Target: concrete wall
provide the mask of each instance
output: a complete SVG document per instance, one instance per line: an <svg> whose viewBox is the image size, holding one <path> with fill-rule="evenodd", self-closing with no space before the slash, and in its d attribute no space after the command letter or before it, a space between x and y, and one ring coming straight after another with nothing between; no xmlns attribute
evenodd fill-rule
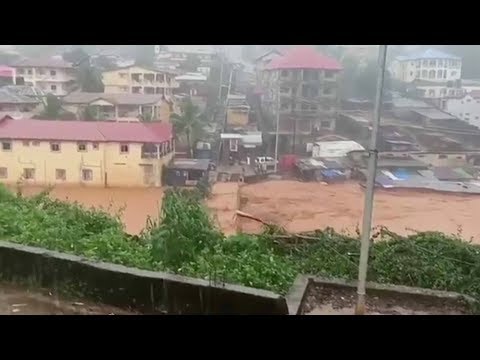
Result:
<svg viewBox="0 0 480 360"><path fill-rule="evenodd" d="M33 285L51 289L55 292L77 294L102 303L123 308L127 308L147 314L243 314L282 315L288 313L285 299L279 295L266 291L228 284L212 285L207 281L158 272L147 271L111 264L87 261L76 256L0 241L0 275L4 281L28 282Z"/></svg>
<svg viewBox="0 0 480 360"><path fill-rule="evenodd" d="M454 306L464 307L473 311L478 304L475 299L469 296L453 292L442 291L396 285L390 285L371 282L367 282L366 287L367 294L380 297L387 296L398 298L410 299L422 303L427 303L434 306ZM303 314L303 310L309 290L313 287L318 286L341 289L350 289L355 290L357 287L357 281L348 281L341 279L329 279L307 275L298 275L294 283L286 297L286 299L290 315L299 315Z"/></svg>

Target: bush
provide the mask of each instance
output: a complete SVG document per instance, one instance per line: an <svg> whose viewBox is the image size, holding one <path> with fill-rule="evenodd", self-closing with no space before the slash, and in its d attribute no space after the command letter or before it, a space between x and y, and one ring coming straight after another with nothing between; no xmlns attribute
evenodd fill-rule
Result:
<svg viewBox="0 0 480 360"><path fill-rule="evenodd" d="M308 233L309 242L296 239L291 246L283 241L289 236L281 228L270 227L261 235L240 234L226 238L213 224L209 215L202 203L203 195L198 189L175 189L166 191L163 201L160 221L147 220L147 226L140 236L132 237L125 234L118 215L112 216L102 210L85 208L76 203L72 204L50 199L47 191L31 198L18 197L0 185L0 238L15 242L79 255L108 262L152 270L163 270L213 281L236 283L286 294L298 273L353 279L357 277L360 246L358 238L344 236L329 229ZM440 233L428 232L402 237L383 229L380 235L385 241L375 242L372 247L369 265L369 280L386 283L460 292L480 298L480 247Z"/></svg>

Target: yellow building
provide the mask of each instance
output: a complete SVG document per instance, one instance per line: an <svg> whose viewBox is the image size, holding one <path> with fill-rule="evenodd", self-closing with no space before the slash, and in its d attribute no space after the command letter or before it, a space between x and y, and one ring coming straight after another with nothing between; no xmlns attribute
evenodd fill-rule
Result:
<svg viewBox="0 0 480 360"><path fill-rule="evenodd" d="M76 114L78 120L85 120L85 111L89 106L97 120L126 121L130 121L143 118L146 121L160 121L169 122L171 113L173 112L174 106L173 101L168 101L165 96L158 94L153 95L147 94L134 94L124 93L120 94L102 93L73 92L61 99L63 108L67 111Z"/></svg>
<svg viewBox="0 0 480 360"><path fill-rule="evenodd" d="M112 186L160 186L163 166L168 164L173 157L174 145L171 125L167 123L138 123L36 120L17 120L7 117L0 121L0 183L14 183L21 182L34 185L61 185Z"/></svg>
<svg viewBox="0 0 480 360"><path fill-rule="evenodd" d="M170 71L132 65L132 66L106 71L102 73L102 79L104 86L104 92L107 93L157 94L161 94L165 96L173 96L173 90L179 87L178 83L175 79L176 74Z"/></svg>
<svg viewBox="0 0 480 360"><path fill-rule="evenodd" d="M229 95L227 101L227 116L226 120L227 124L231 127L244 127L248 125L249 119L250 107L247 102L245 95Z"/></svg>

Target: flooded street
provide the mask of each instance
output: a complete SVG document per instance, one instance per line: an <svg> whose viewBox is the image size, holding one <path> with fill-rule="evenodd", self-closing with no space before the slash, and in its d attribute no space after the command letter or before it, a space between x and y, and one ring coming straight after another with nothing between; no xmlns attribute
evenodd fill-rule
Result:
<svg viewBox="0 0 480 360"><path fill-rule="evenodd" d="M284 227L291 232L299 232L332 227L339 231L344 230L352 234L362 221L364 198L364 192L358 183L346 183L326 185L293 181L269 181L245 186L241 188L242 206L241 210L267 221ZM382 225L399 234L409 234L412 230L421 231L438 231L456 235L461 228L461 235L466 240L473 238L473 242L480 243L480 228L477 215L480 211L480 196L406 190L398 191L379 190L375 192L374 213L374 226ZM247 232L261 232L261 224L252 221L242 220L242 231Z"/></svg>
<svg viewBox="0 0 480 360"><path fill-rule="evenodd" d="M54 187L50 194L53 197L61 200L76 201L88 207L102 207L112 214L123 208L122 219L128 233L133 234L138 234L145 226L147 216L149 216L157 218L161 205L161 201L163 194L163 188L105 188L83 187ZM23 187L22 191L24 195L30 195L38 193L45 189L44 187Z"/></svg>

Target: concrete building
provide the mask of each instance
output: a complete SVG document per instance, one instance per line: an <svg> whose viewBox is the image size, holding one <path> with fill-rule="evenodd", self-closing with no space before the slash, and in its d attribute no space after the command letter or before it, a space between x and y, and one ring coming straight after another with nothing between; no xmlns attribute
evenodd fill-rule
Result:
<svg viewBox="0 0 480 360"><path fill-rule="evenodd" d="M466 94L461 98L452 99L448 99L446 102L445 111L451 114L460 119L461 119L478 128L480 128L480 90L475 90Z"/></svg>
<svg viewBox="0 0 480 360"><path fill-rule="evenodd" d="M85 112L87 107L90 107L95 115L95 119L100 120L123 121L141 120L148 121L160 121L169 122L171 114L173 110L172 102L166 100L164 96L160 94L153 95L147 94L124 94L74 92L62 98L62 107L67 111L76 114L78 120L85 120Z"/></svg>
<svg viewBox="0 0 480 360"><path fill-rule="evenodd" d="M210 74L210 69L217 59L218 57L218 52L212 45L156 45L155 47L156 63L160 66L172 67L176 69L180 68L189 58L193 58L197 61L199 66L194 70L202 73L207 76Z"/></svg>
<svg viewBox="0 0 480 360"><path fill-rule="evenodd" d="M76 70L72 63L66 62L60 57L51 57L53 58L39 59L24 59L12 65L15 70L15 74L16 78L23 78L25 85L36 87L46 93L50 93L59 96L63 96L70 92L75 87L76 75Z"/></svg>
<svg viewBox="0 0 480 360"><path fill-rule="evenodd" d="M140 94L160 94L164 96L173 96L173 90L179 87L178 83L175 79L176 73L168 70L133 65L112 70L102 72L102 78L104 86L104 92L115 94L123 93Z"/></svg>
<svg viewBox="0 0 480 360"><path fill-rule="evenodd" d="M279 107L279 116L280 152L286 152L295 151L296 144L303 144L313 141L315 137L334 131L336 114L339 106L338 87L339 73L342 69L340 63L333 59L319 53L310 47L298 47L286 51L284 55L273 59L266 67L262 74L261 84L262 90L262 107L269 118L269 126L264 126L271 136L275 136L275 118Z"/></svg>
<svg viewBox="0 0 480 360"><path fill-rule="evenodd" d="M171 125L166 123L125 123L113 122L30 120L26 119L16 120L6 117L0 121L0 181L6 183L16 183L20 181L28 184L37 185L127 186L160 186L163 166L169 163L173 156L174 144Z"/></svg>
<svg viewBox="0 0 480 360"><path fill-rule="evenodd" d="M393 61L390 67L392 78L404 82L410 83L416 80L422 80L431 82L442 83L449 81L455 81L461 78L462 59L459 57L433 49L428 50L411 54L406 56L399 56Z"/></svg>

